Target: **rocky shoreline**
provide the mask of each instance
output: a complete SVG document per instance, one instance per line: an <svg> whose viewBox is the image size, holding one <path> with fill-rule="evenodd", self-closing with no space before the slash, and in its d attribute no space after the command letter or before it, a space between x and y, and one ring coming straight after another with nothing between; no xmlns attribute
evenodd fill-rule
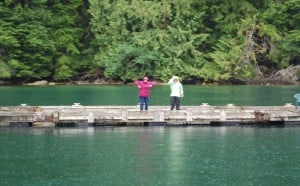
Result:
<svg viewBox="0 0 300 186"><path fill-rule="evenodd" d="M290 66L285 69L280 70L268 76L261 75L260 77L256 77L252 79L241 81L243 80L229 80L218 82L202 82L198 80L183 80L183 84L206 85L211 85L209 84L218 85L263 85L267 86L274 85L300 85L300 65L295 66ZM116 85L133 84L131 83L126 83L119 81L106 80L105 77L101 79L92 80L88 80L82 81L83 80L78 80L63 82L57 82L42 80L32 82L20 83L12 83L9 81L0 80L0 85L7 86L42 86L65 85ZM157 82L160 84L165 84L165 82Z"/></svg>

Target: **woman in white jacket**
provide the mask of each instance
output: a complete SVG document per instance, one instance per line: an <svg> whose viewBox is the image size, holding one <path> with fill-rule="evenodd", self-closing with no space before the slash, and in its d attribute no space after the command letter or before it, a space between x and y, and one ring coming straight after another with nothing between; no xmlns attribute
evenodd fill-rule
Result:
<svg viewBox="0 0 300 186"><path fill-rule="evenodd" d="M170 93L171 98L170 103L171 101L171 110L175 110L173 109L176 108L176 110L180 110L180 98L184 96L183 87L179 80L179 77L177 76L173 76L168 82L169 87L170 85L171 91L171 95Z"/></svg>

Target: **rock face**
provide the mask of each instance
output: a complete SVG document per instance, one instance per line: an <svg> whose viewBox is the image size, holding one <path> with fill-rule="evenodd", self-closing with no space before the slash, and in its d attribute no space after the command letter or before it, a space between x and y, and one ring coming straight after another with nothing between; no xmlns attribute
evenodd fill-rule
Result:
<svg viewBox="0 0 300 186"><path fill-rule="evenodd" d="M273 75L272 75L267 79L272 79L272 81L275 81L279 83L288 84L299 84L300 80L300 65L296 65L298 66L289 66L288 68L284 69L281 70L277 72Z"/></svg>
<svg viewBox="0 0 300 186"><path fill-rule="evenodd" d="M44 80L40 80L42 81L38 81L31 83L26 84L28 85L32 85L36 86L47 85L48 83L48 81Z"/></svg>
<svg viewBox="0 0 300 186"><path fill-rule="evenodd" d="M290 66L284 69L277 71L272 74L267 76L259 75L256 77L247 81L247 84L258 85L299 85L300 83L300 65L296 65L298 66Z"/></svg>

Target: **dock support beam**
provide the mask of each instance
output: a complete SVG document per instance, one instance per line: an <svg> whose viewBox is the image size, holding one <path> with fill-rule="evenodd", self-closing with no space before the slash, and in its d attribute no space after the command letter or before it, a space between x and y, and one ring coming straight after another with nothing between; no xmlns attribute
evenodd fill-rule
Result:
<svg viewBox="0 0 300 186"><path fill-rule="evenodd" d="M158 112L155 114L154 121L157 122L164 122L165 121L164 112L160 112L162 111Z"/></svg>
<svg viewBox="0 0 300 186"><path fill-rule="evenodd" d="M187 123L191 123L193 121L192 116L192 112L190 111L186 111L186 121Z"/></svg>
<svg viewBox="0 0 300 186"><path fill-rule="evenodd" d="M125 122L128 120L128 111L126 110L122 110L121 119L124 123Z"/></svg>

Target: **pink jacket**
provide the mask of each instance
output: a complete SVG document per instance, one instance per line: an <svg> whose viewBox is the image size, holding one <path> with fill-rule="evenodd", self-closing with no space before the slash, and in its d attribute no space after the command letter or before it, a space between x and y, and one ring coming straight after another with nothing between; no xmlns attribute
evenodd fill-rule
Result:
<svg viewBox="0 0 300 186"><path fill-rule="evenodd" d="M137 85L139 89L139 96L145 97L149 97L150 93L150 88L155 85L156 85L156 82L152 81L153 82L149 82L139 81L138 80L134 82L136 86Z"/></svg>

